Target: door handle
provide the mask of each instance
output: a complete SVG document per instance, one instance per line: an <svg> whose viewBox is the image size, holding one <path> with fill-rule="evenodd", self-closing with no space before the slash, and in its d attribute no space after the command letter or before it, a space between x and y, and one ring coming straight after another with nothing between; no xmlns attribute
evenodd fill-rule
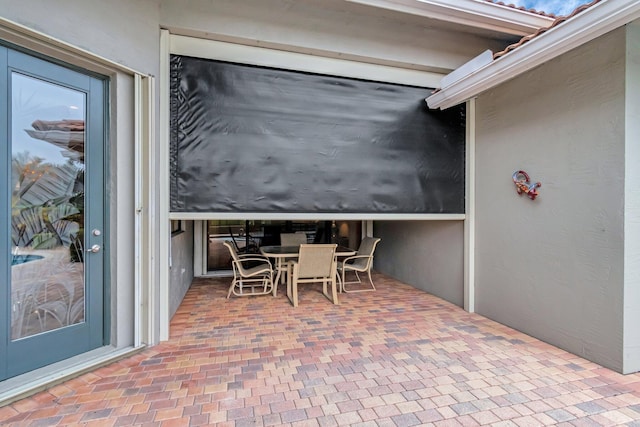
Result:
<svg viewBox="0 0 640 427"><path fill-rule="evenodd" d="M97 253L101 250L101 246L96 244L91 247L92 248L87 249L87 252L96 253Z"/></svg>

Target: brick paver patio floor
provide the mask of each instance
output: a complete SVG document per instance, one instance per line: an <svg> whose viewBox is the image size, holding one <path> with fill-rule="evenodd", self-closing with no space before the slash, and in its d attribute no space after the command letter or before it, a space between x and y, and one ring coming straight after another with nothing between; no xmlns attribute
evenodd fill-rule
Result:
<svg viewBox="0 0 640 427"><path fill-rule="evenodd" d="M225 299L229 279L196 279L172 321L170 340L136 355L81 376L0 409L0 425L185 426L209 425L240 426L406 426L423 425L446 426L533 426L546 425L585 426L640 425L640 374L623 376L602 367L396 281L376 273L377 291L341 295L341 305L335 306L325 299L315 285L301 287L299 308L293 308L284 295Z"/></svg>

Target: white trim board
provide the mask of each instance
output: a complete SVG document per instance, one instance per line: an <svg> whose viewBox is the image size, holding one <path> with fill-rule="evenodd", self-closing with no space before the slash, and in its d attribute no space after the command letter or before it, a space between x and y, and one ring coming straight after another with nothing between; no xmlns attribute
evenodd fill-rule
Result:
<svg viewBox="0 0 640 427"><path fill-rule="evenodd" d="M171 34L169 40L171 54L268 67L336 76L430 88L436 88L444 74L419 70L367 63L341 59L317 56L307 54L225 42Z"/></svg>
<svg viewBox="0 0 640 427"><path fill-rule="evenodd" d="M460 221L465 219L465 214L394 214L350 213L261 213L257 212L251 213L222 213L210 212L206 213L176 212L171 212L168 219L175 220L264 220L386 220L398 220L402 221L427 220Z"/></svg>
<svg viewBox="0 0 640 427"><path fill-rule="evenodd" d="M157 156L159 160L158 173L158 195L157 200L159 207L158 220L159 224L158 237L159 274L158 278L159 286L159 305L158 309L159 333L159 341L165 341L169 339L169 328L170 324L169 299L170 232L169 212L170 208L169 196L170 188L169 132L170 100L170 74L169 55L170 35L167 30L162 30L160 34L160 58L159 101L159 123L163 124L159 130L159 145L157 149Z"/></svg>
<svg viewBox="0 0 640 427"><path fill-rule="evenodd" d="M475 156L476 148L476 101L473 99L467 102L466 143L466 148L465 177L466 181L465 190L465 203L466 217L464 223L464 290L463 294L464 302L464 309L469 312L475 312L475 190L475 173L476 160Z"/></svg>
<svg viewBox="0 0 640 427"><path fill-rule="evenodd" d="M155 160L153 146L155 142L155 78L136 75L135 80L135 184L135 231L134 241L135 265L134 316L135 320L134 331L134 346L155 343L155 320L154 309L156 302L153 283L155 283L155 270L153 265L155 245L156 218L154 214L156 189L156 180L150 178L155 176Z"/></svg>

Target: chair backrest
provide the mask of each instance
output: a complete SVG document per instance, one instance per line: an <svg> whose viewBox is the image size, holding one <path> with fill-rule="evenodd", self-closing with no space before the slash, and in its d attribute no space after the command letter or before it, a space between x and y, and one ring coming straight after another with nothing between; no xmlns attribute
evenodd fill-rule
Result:
<svg viewBox="0 0 640 427"><path fill-rule="evenodd" d="M227 241L225 241L224 240L223 245L227 247L234 261L238 261L238 256L235 245L231 242Z"/></svg>
<svg viewBox="0 0 640 427"><path fill-rule="evenodd" d="M370 258L358 258L354 259L353 265L359 267L365 268L369 268L372 261L374 252L377 245L381 239L373 237L366 237L362 239L362 240L357 251L357 255L362 256L367 256Z"/></svg>
<svg viewBox="0 0 640 427"><path fill-rule="evenodd" d="M307 243L307 239L306 234L302 233L281 233L280 236L281 246L296 246Z"/></svg>
<svg viewBox="0 0 640 427"><path fill-rule="evenodd" d="M301 244L298 257L299 271L298 278L322 278L331 277L335 272L335 258L336 244Z"/></svg>

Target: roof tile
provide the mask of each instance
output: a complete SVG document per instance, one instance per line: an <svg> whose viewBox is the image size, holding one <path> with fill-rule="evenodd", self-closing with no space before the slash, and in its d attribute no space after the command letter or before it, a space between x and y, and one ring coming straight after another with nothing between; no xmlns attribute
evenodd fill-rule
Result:
<svg viewBox="0 0 640 427"><path fill-rule="evenodd" d="M487 2L503 6L508 7L527 12L547 17L555 18L556 15L546 12L537 10L532 8L528 8L510 3L506 3L502 1L496 0L484 0Z"/></svg>
<svg viewBox="0 0 640 427"><path fill-rule="evenodd" d="M556 17L553 23L548 27L543 27L539 29L534 33L523 37L517 42L506 47L503 51L497 52L494 55L494 60L499 58L516 49L534 38L572 18L578 14L600 2L601 0L593 0L590 2L579 6L571 13L569 15ZM485 0L487 1L494 2L491 0ZM499 4L499 2L495 2L493 3ZM554 15L546 15L550 17Z"/></svg>

